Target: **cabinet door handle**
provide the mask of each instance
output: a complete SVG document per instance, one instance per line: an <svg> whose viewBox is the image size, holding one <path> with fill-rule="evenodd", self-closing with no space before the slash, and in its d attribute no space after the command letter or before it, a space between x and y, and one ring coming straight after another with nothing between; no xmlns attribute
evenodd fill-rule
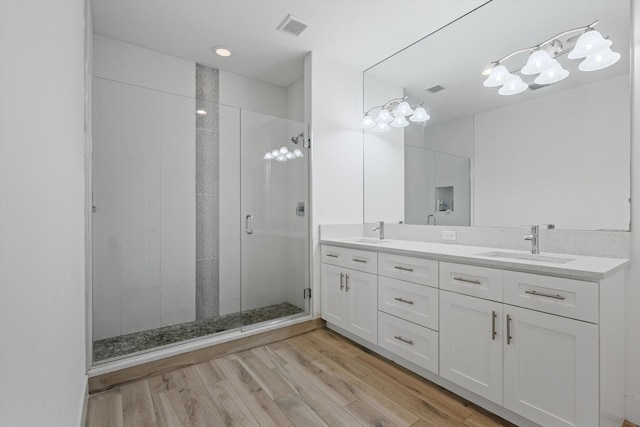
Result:
<svg viewBox="0 0 640 427"><path fill-rule="evenodd" d="M400 302L401 302L413 305L414 303L413 301L407 300L404 299L399 297L395 297L394 299Z"/></svg>
<svg viewBox="0 0 640 427"><path fill-rule="evenodd" d="M510 344L512 339L511 334L511 320L512 320L511 316L507 314L506 317L506 322L507 332L506 330L507 338L507 342L508 346Z"/></svg>
<svg viewBox="0 0 640 427"><path fill-rule="evenodd" d="M367 263L367 261L365 260L354 258L353 259L354 262L363 263Z"/></svg>
<svg viewBox="0 0 640 427"><path fill-rule="evenodd" d="M349 275L347 274L345 274L345 278L346 292L350 291L349 290Z"/></svg>
<svg viewBox="0 0 640 427"><path fill-rule="evenodd" d="M334 254L326 254L327 257L338 258L338 255Z"/></svg>
<svg viewBox="0 0 640 427"><path fill-rule="evenodd" d="M492 340L495 340L497 334L496 329L496 321L497 315L495 311L492 311Z"/></svg>
<svg viewBox="0 0 640 427"><path fill-rule="evenodd" d="M405 271L412 272L415 271L411 268L408 268L400 266L394 266L394 268L400 270Z"/></svg>
<svg viewBox="0 0 640 427"><path fill-rule="evenodd" d="M341 291L344 287L343 280L344 273L340 273L340 289Z"/></svg>
<svg viewBox="0 0 640 427"><path fill-rule="evenodd" d="M395 339L411 345L413 345L413 341L411 340L407 340L405 339L401 336L394 336Z"/></svg>
<svg viewBox="0 0 640 427"><path fill-rule="evenodd" d="M481 281L475 280L471 280L460 277L454 277L454 280L468 283L480 285L481 283Z"/></svg>
<svg viewBox="0 0 640 427"><path fill-rule="evenodd" d="M530 290L526 290L525 293L533 295L546 297L561 300L565 300L565 297L558 294L555 295L543 293L538 292L534 290L528 291Z"/></svg>

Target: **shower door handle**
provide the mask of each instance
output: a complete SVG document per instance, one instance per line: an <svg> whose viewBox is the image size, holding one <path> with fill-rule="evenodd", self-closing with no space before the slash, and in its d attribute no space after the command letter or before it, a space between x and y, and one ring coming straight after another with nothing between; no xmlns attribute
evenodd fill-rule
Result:
<svg viewBox="0 0 640 427"><path fill-rule="evenodd" d="M249 214L245 216L245 230L247 234L253 234L253 224L252 226L253 216Z"/></svg>

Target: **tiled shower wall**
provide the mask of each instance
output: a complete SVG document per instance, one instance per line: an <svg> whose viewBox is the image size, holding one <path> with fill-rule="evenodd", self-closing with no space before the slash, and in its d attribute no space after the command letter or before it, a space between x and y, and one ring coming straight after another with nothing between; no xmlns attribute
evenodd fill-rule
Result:
<svg viewBox="0 0 640 427"><path fill-rule="evenodd" d="M196 320L214 317L219 315L220 284L219 279L219 136L219 71L196 63L196 110L203 110L207 114L197 114L196 125Z"/></svg>

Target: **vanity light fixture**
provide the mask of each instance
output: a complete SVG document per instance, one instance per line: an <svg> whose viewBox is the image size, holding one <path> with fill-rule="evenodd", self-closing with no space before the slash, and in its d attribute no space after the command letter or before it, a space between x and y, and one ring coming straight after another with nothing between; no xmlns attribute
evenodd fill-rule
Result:
<svg viewBox="0 0 640 427"><path fill-rule="evenodd" d="M421 104L412 106L406 101L406 97L392 99L383 105L373 107L366 111L361 121L361 127L365 129L372 129L378 132L388 132L393 127L405 127L409 125L409 121L405 118L408 117L411 122L426 122L430 117ZM374 118L370 113L378 108L379 110Z"/></svg>
<svg viewBox="0 0 640 427"><path fill-rule="evenodd" d="M537 75L534 82L539 85L548 85L561 81L569 76L569 71L563 68L556 58L568 53L568 59L585 59L578 65L579 71L594 71L603 69L616 63L621 57L619 53L613 52L610 48L612 41L604 38L600 33L592 28L600 21L596 21L590 25L565 31L535 46L515 51L492 63L493 68L484 70L482 74L488 76L483 85L487 87L502 87L497 91L501 95L514 95L526 90L529 86L520 77L510 72L502 63L508 59L520 53L531 52L526 64L519 70L522 75ZM576 32L582 32L573 49L564 47L561 38ZM573 38L569 38L564 43L571 43Z"/></svg>
<svg viewBox="0 0 640 427"><path fill-rule="evenodd" d="M202 109L198 109L197 111L196 109L196 113L197 115L201 115L203 116L207 114L207 112L206 111Z"/></svg>

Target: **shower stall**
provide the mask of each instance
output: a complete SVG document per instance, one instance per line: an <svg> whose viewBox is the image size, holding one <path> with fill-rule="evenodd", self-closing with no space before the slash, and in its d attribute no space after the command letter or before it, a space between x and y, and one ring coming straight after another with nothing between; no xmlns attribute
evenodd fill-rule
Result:
<svg viewBox="0 0 640 427"><path fill-rule="evenodd" d="M92 92L93 159L92 164L92 313L93 365L102 364L163 347L214 335L240 331L309 314L310 254L309 180L310 153L307 127L304 123L218 104L199 87L192 97L94 76Z"/></svg>

